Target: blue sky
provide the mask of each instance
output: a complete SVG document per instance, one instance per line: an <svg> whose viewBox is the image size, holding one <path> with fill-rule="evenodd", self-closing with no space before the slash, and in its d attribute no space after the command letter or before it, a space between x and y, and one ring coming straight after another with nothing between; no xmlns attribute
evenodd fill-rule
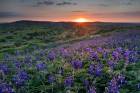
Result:
<svg viewBox="0 0 140 93"><path fill-rule="evenodd" d="M103 21L122 22L140 22L140 0L0 0L0 22L7 22L19 20L30 20L49 21L72 21L77 18L81 17L89 19L91 21Z"/></svg>

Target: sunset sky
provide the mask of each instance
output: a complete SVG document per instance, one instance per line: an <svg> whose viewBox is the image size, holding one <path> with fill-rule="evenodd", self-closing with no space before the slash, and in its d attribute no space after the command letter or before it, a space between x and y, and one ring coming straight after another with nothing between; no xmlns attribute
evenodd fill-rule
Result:
<svg viewBox="0 0 140 93"><path fill-rule="evenodd" d="M0 22L9 22L19 20L28 20L47 21L73 21L79 18L84 18L88 20L89 21L96 21L115 22L140 22L140 0L0 0Z"/></svg>

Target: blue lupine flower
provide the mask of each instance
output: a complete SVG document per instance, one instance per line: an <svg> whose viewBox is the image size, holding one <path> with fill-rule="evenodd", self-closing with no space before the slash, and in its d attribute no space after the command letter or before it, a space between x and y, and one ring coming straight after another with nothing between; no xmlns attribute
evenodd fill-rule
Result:
<svg viewBox="0 0 140 93"><path fill-rule="evenodd" d="M72 76L69 76L68 78L67 76L64 82L64 85L68 87L70 87L74 84L74 80Z"/></svg>
<svg viewBox="0 0 140 93"><path fill-rule="evenodd" d="M21 71L16 74L18 75L15 75L12 79L14 83L15 84L17 85L15 86L19 86L17 87L22 86L23 86L28 79L29 79L29 75L24 71Z"/></svg>
<svg viewBox="0 0 140 93"><path fill-rule="evenodd" d="M1 83L3 84L0 84L0 93L15 93L12 87L9 85L5 83Z"/></svg>
<svg viewBox="0 0 140 93"><path fill-rule="evenodd" d="M131 51L127 50L124 52L124 57L127 58L130 56Z"/></svg>
<svg viewBox="0 0 140 93"><path fill-rule="evenodd" d="M91 64L88 69L88 73L92 75L94 74L95 69L95 65Z"/></svg>
<svg viewBox="0 0 140 93"><path fill-rule="evenodd" d="M0 70L3 71L4 74L7 74L9 71L9 69L7 65L5 64L0 64Z"/></svg>
<svg viewBox="0 0 140 93"><path fill-rule="evenodd" d="M112 54L112 56L114 59L115 60L119 58L119 53L117 51L113 51Z"/></svg>
<svg viewBox="0 0 140 93"><path fill-rule="evenodd" d="M119 91L119 87L117 83L117 81L114 77L109 83L108 89L108 93L121 93Z"/></svg>
<svg viewBox="0 0 140 93"><path fill-rule="evenodd" d="M83 82L84 86L88 87L90 83L89 80L84 80Z"/></svg>
<svg viewBox="0 0 140 93"><path fill-rule="evenodd" d="M41 57L40 56L36 56L35 59L35 61L40 61L41 59Z"/></svg>
<svg viewBox="0 0 140 93"><path fill-rule="evenodd" d="M49 75L48 78L48 82L50 83L54 83L55 81L55 77L53 75Z"/></svg>
<svg viewBox="0 0 140 93"><path fill-rule="evenodd" d="M51 61L55 59L56 57L56 55L54 51L50 51L48 54L47 59L49 59Z"/></svg>
<svg viewBox="0 0 140 93"><path fill-rule="evenodd" d="M46 68L46 64L44 63L38 63L36 66L37 70L44 70Z"/></svg>
<svg viewBox="0 0 140 93"><path fill-rule="evenodd" d="M25 55L24 62L28 64L28 63L32 62L32 60L31 56L27 55L26 57Z"/></svg>
<svg viewBox="0 0 140 93"><path fill-rule="evenodd" d="M83 65L82 61L78 60L75 60L71 62L72 65L74 69L80 69L84 66Z"/></svg>
<svg viewBox="0 0 140 93"><path fill-rule="evenodd" d="M96 65L96 66L92 64L91 64L88 69L88 73L91 75L93 75L100 76L102 72L102 65L100 64Z"/></svg>
<svg viewBox="0 0 140 93"><path fill-rule="evenodd" d="M86 48L85 51L89 52L93 52L93 49L91 48Z"/></svg>
<svg viewBox="0 0 140 93"><path fill-rule="evenodd" d="M25 80L23 79L18 78L20 77L14 76L12 79L13 83L18 87L23 86L25 84Z"/></svg>
<svg viewBox="0 0 140 93"><path fill-rule="evenodd" d="M40 56L45 56L45 51L41 51L40 54Z"/></svg>
<svg viewBox="0 0 140 93"><path fill-rule="evenodd" d="M70 55L70 54L67 49L62 48L60 51L61 52L61 56L64 58L71 56Z"/></svg>
<svg viewBox="0 0 140 93"><path fill-rule="evenodd" d="M138 61L138 57L135 56L137 55L132 54L134 55L131 55L128 59L129 63L134 63Z"/></svg>
<svg viewBox="0 0 140 93"><path fill-rule="evenodd" d="M103 59L107 59L108 58L108 54L105 50L103 53Z"/></svg>
<svg viewBox="0 0 140 93"><path fill-rule="evenodd" d="M98 53L96 52L91 52L90 55L90 59L93 60L98 60L99 58L98 57Z"/></svg>
<svg viewBox="0 0 140 93"><path fill-rule="evenodd" d="M114 68L116 64L114 61L108 61L108 64L111 69L115 69Z"/></svg>
<svg viewBox="0 0 140 93"><path fill-rule="evenodd" d="M99 66L97 66L95 70L95 74L96 76L100 76L102 72L102 68Z"/></svg>
<svg viewBox="0 0 140 93"><path fill-rule="evenodd" d="M29 79L29 77L27 73L28 72L22 71L21 70L18 74L18 75L20 78L21 79L25 79L25 80Z"/></svg>
<svg viewBox="0 0 140 93"><path fill-rule="evenodd" d="M116 51L120 53L122 53L123 50L122 47L118 47L120 48L116 48Z"/></svg>
<svg viewBox="0 0 140 93"><path fill-rule="evenodd" d="M15 64L16 68L21 68L21 62L17 61L14 61L14 66Z"/></svg>
<svg viewBox="0 0 140 93"><path fill-rule="evenodd" d="M96 91L95 87L90 87L88 91L88 93L96 93Z"/></svg>
<svg viewBox="0 0 140 93"><path fill-rule="evenodd" d="M103 49L100 47L99 48L98 46L97 51L101 53L103 52Z"/></svg>
<svg viewBox="0 0 140 93"><path fill-rule="evenodd" d="M125 82L125 77L123 75L119 75L114 77L113 78L109 83L108 89L108 93L120 93L119 90L122 85L125 84L126 80Z"/></svg>
<svg viewBox="0 0 140 93"><path fill-rule="evenodd" d="M126 83L125 77L122 75L118 75L117 79L118 85L122 85Z"/></svg>

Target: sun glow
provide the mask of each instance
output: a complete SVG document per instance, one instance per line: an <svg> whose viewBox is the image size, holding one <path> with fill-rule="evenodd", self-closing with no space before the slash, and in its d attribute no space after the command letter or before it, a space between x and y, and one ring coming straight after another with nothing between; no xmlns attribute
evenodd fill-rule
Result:
<svg viewBox="0 0 140 93"><path fill-rule="evenodd" d="M85 22L89 22L89 20L85 18L77 18L79 19L75 19L74 22L81 22L79 23Z"/></svg>

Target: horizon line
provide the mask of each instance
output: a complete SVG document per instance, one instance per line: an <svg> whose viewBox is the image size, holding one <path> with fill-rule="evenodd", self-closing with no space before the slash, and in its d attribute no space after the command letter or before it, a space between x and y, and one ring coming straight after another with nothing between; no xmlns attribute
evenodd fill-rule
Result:
<svg viewBox="0 0 140 93"><path fill-rule="evenodd" d="M15 23L15 22L22 22L22 21L32 21L32 22L54 22L54 23L64 22L64 23L78 23L78 22L75 22L75 21L51 21L51 20L49 20L47 21L47 20L44 21L43 20L15 20L15 21L9 21L9 22L0 22L0 24L6 24L6 23ZM100 23L140 23L140 22L126 22L124 21L125 22L121 21L121 22L115 22L115 21L89 21L89 22L81 22L81 23L96 23L96 22L100 22ZM80 23L80 22L79 23Z"/></svg>

